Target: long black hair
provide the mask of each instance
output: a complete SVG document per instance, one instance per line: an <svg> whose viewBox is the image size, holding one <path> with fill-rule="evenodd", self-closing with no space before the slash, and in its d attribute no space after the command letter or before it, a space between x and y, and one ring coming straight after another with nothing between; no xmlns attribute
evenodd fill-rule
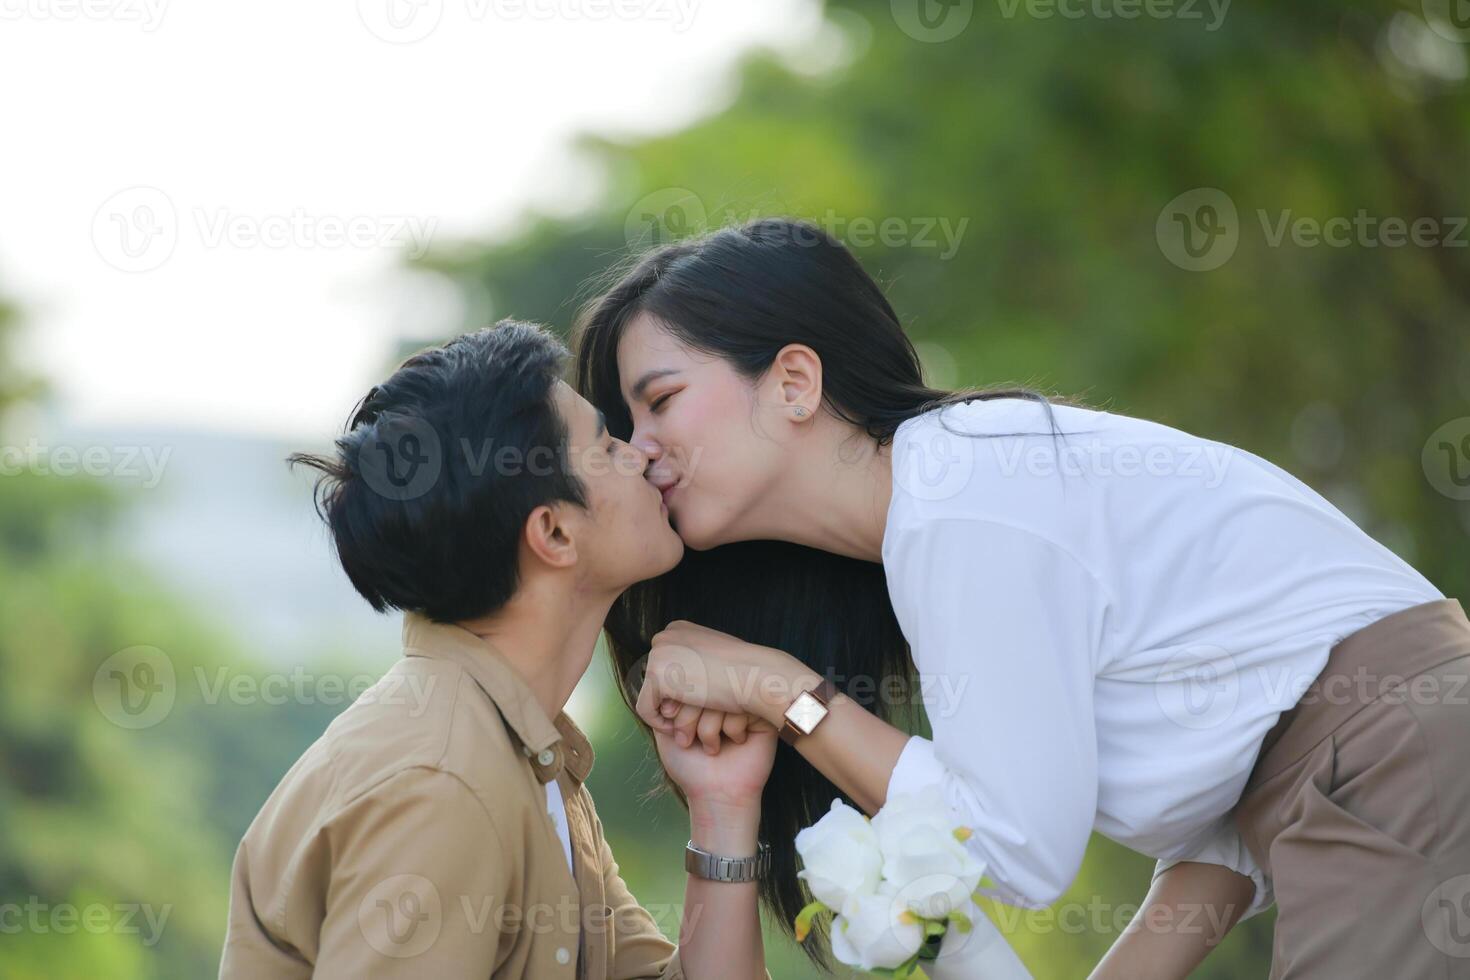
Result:
<svg viewBox="0 0 1470 980"><path fill-rule="evenodd" d="M1049 396L1026 386L945 391L925 385L919 356L879 286L844 246L812 223L770 217L662 246L642 255L609 289L586 305L573 334L575 385L605 415L611 433L626 440L632 433L631 414L621 395L616 350L624 330L635 314L648 312L691 349L721 357L752 382L762 376L782 348L794 342L810 346L822 360L822 408L884 446L890 443L900 422L933 409L978 399L1027 398L1044 404L1054 438L1057 430ZM681 564L665 575L629 588L614 604L605 623L620 689L631 709L652 636L674 619L684 619L795 655L869 710L888 720L912 723L919 716L915 668L889 599L883 565L785 542L757 540L686 552ZM842 793L783 741L762 797L761 836L772 845L772 873L759 884L763 902L788 933L806 900L793 838L819 818ZM829 938L819 929L804 946L818 966L828 966Z"/></svg>

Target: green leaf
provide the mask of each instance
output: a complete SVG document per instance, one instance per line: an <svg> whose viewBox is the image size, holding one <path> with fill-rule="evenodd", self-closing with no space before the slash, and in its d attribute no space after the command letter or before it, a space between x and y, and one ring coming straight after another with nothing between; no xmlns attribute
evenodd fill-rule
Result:
<svg viewBox="0 0 1470 980"><path fill-rule="evenodd" d="M820 901L813 901L804 907L798 914L794 923L796 937L799 943L804 941L810 933L813 923L817 916L832 911Z"/></svg>

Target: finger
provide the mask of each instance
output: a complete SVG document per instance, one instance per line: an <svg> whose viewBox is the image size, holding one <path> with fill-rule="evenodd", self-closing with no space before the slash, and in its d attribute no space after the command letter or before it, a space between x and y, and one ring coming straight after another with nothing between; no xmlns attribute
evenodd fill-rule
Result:
<svg viewBox="0 0 1470 980"><path fill-rule="evenodd" d="M652 675L646 677L640 690L635 706L635 711L639 718L656 730L667 733L670 729L668 719L661 716L655 706L659 703L658 686Z"/></svg>
<svg viewBox="0 0 1470 980"><path fill-rule="evenodd" d="M749 716L743 713L733 712L724 715L722 730L724 735L737 744L742 744L746 741Z"/></svg>
<svg viewBox="0 0 1470 980"><path fill-rule="evenodd" d="M702 712L697 725L697 733L705 751L709 755L716 755L720 752L721 736L725 713L717 710L707 709Z"/></svg>
<svg viewBox="0 0 1470 980"><path fill-rule="evenodd" d="M748 720L747 733L766 733L778 731L775 726L763 718L753 715L745 715Z"/></svg>
<svg viewBox="0 0 1470 980"><path fill-rule="evenodd" d="M672 718L677 714L680 703L671 698L664 698L660 706L660 714L665 718Z"/></svg>
<svg viewBox="0 0 1470 980"><path fill-rule="evenodd" d="M678 713L672 721L672 727L680 746L686 748L692 745L697 735L697 724L703 708L686 704L681 706Z"/></svg>

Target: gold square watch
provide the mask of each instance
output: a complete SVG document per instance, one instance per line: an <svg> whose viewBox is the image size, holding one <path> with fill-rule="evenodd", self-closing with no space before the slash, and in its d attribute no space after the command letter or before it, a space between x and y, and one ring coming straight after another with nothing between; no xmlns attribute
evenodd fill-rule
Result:
<svg viewBox="0 0 1470 980"><path fill-rule="evenodd" d="M787 708L784 714L785 721L779 732L780 737L789 744L793 744L800 735L809 735L828 714L830 702L838 693L829 679L823 678L819 684L811 690L800 693Z"/></svg>

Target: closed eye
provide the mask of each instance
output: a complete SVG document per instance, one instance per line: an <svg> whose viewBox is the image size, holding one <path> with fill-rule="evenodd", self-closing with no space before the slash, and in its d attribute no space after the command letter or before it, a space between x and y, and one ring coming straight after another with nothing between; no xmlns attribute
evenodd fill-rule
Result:
<svg viewBox="0 0 1470 980"><path fill-rule="evenodd" d="M674 393L671 392L660 397L650 404L650 411L657 413L660 409Z"/></svg>

